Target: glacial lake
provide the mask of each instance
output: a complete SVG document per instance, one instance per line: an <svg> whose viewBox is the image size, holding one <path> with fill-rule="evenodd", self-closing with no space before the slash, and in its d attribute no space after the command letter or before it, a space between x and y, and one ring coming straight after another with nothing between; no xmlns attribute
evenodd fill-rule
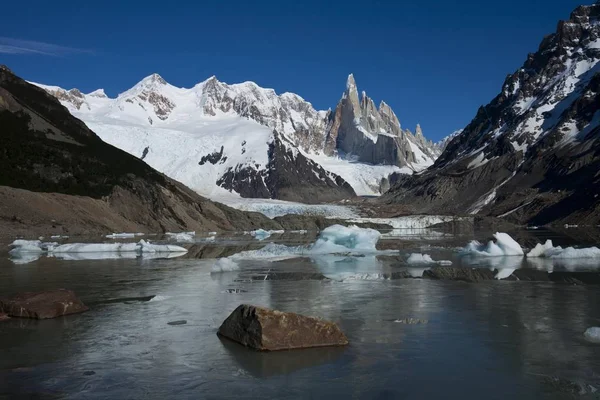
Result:
<svg viewBox="0 0 600 400"><path fill-rule="evenodd" d="M65 287L73 290L91 309L86 313L45 321L14 319L0 323L0 398L139 399L261 398L292 399L300 398L417 399L533 399L598 398L594 388L600 388L600 345L586 341L582 333L589 327L600 326L600 261L584 260L563 262L529 261L519 257L461 257L457 250L474 237L485 239L485 234L456 235L418 229L400 237L383 238L377 247L400 252L372 255L305 255L236 259L237 271L214 273L215 259L261 248L271 242L288 247L305 246L314 241L314 233L274 235L261 242L247 235L218 235L214 240L197 236L187 255L170 259L138 257L88 260L45 257L15 264L4 251L0 255L0 295ZM329 319L339 324L351 342L348 347L258 353L217 337L217 329L230 312L242 302ZM549 231L521 232L528 244L552 238L558 245L593 245L587 235L561 236ZM464 269L479 272L471 282L432 278L427 271L435 268ZM428 254L435 260L452 260L452 267L406 264L410 253ZM500 271L514 280L494 280ZM172 326L167 323L184 320L185 324Z"/></svg>

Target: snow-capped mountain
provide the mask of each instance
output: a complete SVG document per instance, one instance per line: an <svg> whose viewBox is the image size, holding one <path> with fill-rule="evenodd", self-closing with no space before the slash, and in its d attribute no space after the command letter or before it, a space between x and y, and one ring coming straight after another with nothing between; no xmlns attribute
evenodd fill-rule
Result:
<svg viewBox="0 0 600 400"><path fill-rule="evenodd" d="M152 74L114 99L108 98L102 88L86 95L76 89L66 90L58 87L37 84L59 99L74 115L81 119L105 141L141 158L153 167L204 195L219 198L233 192L245 197L263 197L312 202L336 200L353 196L380 194L391 173L410 173L421 170L432 164L436 156L435 145L425 139L419 126L415 135L401 127L397 117L388 105L382 102L378 110L364 93L359 104L353 76L349 76L347 88L335 112L315 110L313 106L298 95L290 93L276 94L274 90L262 88L252 82L227 85L214 76L190 88L178 88L170 84L157 74ZM357 105L348 119L348 104ZM380 150L366 157L371 148Z"/></svg>
<svg viewBox="0 0 600 400"><path fill-rule="evenodd" d="M500 94L487 105L480 108L472 122L449 143L432 168L417 177L400 180L388 196L388 200L418 204L421 211L433 210L451 212L481 213L509 218L520 221L539 223L566 220L593 223L599 219L600 183L597 173L600 167L600 145L598 141L600 116L600 3L578 7L567 21L560 21L555 33L544 38L537 52L529 55L523 66L506 78Z"/></svg>

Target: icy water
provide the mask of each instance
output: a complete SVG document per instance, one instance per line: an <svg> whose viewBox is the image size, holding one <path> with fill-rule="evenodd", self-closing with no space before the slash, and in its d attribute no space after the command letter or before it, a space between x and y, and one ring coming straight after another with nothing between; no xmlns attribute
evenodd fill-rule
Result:
<svg viewBox="0 0 600 400"><path fill-rule="evenodd" d="M238 260L239 272L211 273L215 260L207 257L226 256L265 245L248 237L223 239L195 245L186 257L167 259L64 260L44 257L25 264L15 264L3 255L0 259L0 294L65 287L74 290L91 309L88 313L45 321L17 320L0 323L0 398L141 399L259 398L472 399L537 399L598 398L591 387L600 387L600 345L585 342L582 334L589 326L600 326L600 285L574 285L563 283L489 280L475 283L405 278L423 275L423 269L405 264L407 254L417 252L430 254L435 260L448 259L457 267L491 269L520 268L561 271L598 271L593 264L529 265L519 259L473 260L458 258L454 246L467 240L461 237L443 237L423 231L399 240L386 240L384 247L401 249L398 255L356 257L328 256L299 258ZM338 322L352 343L345 348L316 349L261 354L216 337L219 324L242 302L321 317ZM312 238L299 235L282 240L288 247L310 242ZM398 322L409 318L423 320L418 324ZM187 324L169 326L168 322L187 320Z"/></svg>

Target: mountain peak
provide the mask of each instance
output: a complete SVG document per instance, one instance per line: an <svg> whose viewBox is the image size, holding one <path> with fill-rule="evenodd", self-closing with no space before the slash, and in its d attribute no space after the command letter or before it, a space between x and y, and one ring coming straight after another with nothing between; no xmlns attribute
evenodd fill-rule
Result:
<svg viewBox="0 0 600 400"><path fill-rule="evenodd" d="M149 84L153 84L166 85L167 83L158 73L154 73L144 78L140 83Z"/></svg>
<svg viewBox="0 0 600 400"><path fill-rule="evenodd" d="M349 91L353 89L353 87L356 91L356 84L355 79L352 73L348 75L346 86L347 91Z"/></svg>
<svg viewBox="0 0 600 400"><path fill-rule="evenodd" d="M88 96L100 98L106 98L108 97L105 92L104 89L98 89L96 90L91 92L87 94Z"/></svg>

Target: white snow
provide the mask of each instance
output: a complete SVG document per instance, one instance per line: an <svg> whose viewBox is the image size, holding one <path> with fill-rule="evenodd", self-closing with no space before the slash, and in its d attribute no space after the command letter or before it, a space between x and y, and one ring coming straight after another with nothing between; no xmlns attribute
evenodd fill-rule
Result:
<svg viewBox="0 0 600 400"><path fill-rule="evenodd" d="M600 327L590 327L584 332L584 336L588 341L596 343L600 343Z"/></svg>
<svg viewBox="0 0 600 400"><path fill-rule="evenodd" d="M321 165L327 171L340 175L361 195L381 195L380 181L395 172L408 174L425 168L434 163L408 135L407 139L417 160L410 168L399 168L395 166L371 165L323 155L323 144L307 139L302 132L312 132L322 136L326 133L327 111L318 111L298 95L286 92L278 96L273 89L262 88L252 82L225 84L212 77L190 88L179 88L169 84L153 73L113 100L100 89L85 95L79 108L68 100L61 100L72 114L82 120L105 141L143 160L154 168L183 183L200 194L215 200L235 201L239 196L220 187L215 183L228 171L249 167L258 171L266 171L269 147L275 129L289 144L288 150L295 154L299 152ZM202 157L222 151L222 156L214 165L210 162L198 165ZM50 92L69 93L62 88L34 83ZM377 135L365 131L365 136L376 142Z"/></svg>
<svg viewBox="0 0 600 400"><path fill-rule="evenodd" d="M380 232L373 229L360 228L356 226L351 226L333 225L321 231L319 237L309 251L313 254L320 254L343 253L351 250L364 253L372 253L377 251L376 245L381 235Z"/></svg>
<svg viewBox="0 0 600 400"><path fill-rule="evenodd" d="M528 258L532 258L539 257L557 259L569 259L592 258L600 258L600 249L596 247L584 248L579 248L579 249L572 247L563 248L559 246L554 247L551 240L547 240L544 244L537 244L527 255Z"/></svg>
<svg viewBox="0 0 600 400"><path fill-rule="evenodd" d="M489 160L485 158L485 155L482 150L467 166L468 169L472 169L480 167L486 164Z"/></svg>
<svg viewBox="0 0 600 400"><path fill-rule="evenodd" d="M472 254L482 256L494 257L499 256L523 256L524 254L523 250L519 244L511 237L505 233L497 233L493 235L496 241L491 240L487 244L483 244L475 240L468 244L462 251L463 254Z"/></svg>
<svg viewBox="0 0 600 400"><path fill-rule="evenodd" d="M234 261L229 258L219 258L212 267L211 269L211 273L216 273L229 272L238 271L240 268L238 264Z"/></svg>
<svg viewBox="0 0 600 400"><path fill-rule="evenodd" d="M383 165L375 165L357 162L351 159L333 156L331 157L321 154L317 154L302 152L305 156L319 164L327 171L331 172L341 177L352 186L358 196L378 196L382 194L381 185L382 179L387 179L392 173L411 174L415 171L407 167L401 168L397 166Z"/></svg>

